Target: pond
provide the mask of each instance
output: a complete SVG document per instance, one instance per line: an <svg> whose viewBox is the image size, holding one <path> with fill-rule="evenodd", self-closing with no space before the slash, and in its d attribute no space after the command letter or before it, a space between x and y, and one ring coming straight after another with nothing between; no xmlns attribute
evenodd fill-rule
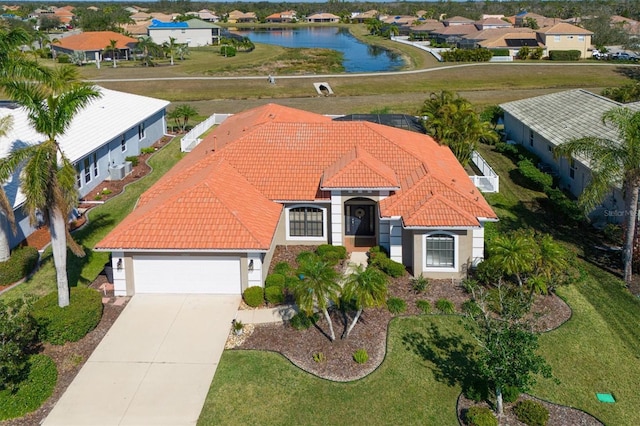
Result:
<svg viewBox="0 0 640 426"><path fill-rule="evenodd" d="M343 65L346 73L391 71L400 69L405 65L401 56L389 50L376 46L369 45L358 40L346 28L328 27L304 27L300 28L284 28L241 30L234 30L233 33L248 37L255 43L272 44L292 48L327 48L341 52L344 56Z"/></svg>

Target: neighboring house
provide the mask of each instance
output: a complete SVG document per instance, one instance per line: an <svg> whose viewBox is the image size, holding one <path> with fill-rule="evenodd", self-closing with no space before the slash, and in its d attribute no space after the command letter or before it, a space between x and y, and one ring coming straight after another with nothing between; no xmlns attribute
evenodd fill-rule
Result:
<svg viewBox="0 0 640 426"><path fill-rule="evenodd" d="M508 22L498 18L485 18L475 22L475 25L478 30L496 29L503 28L511 28L514 26Z"/></svg>
<svg viewBox="0 0 640 426"><path fill-rule="evenodd" d="M517 27L523 27L528 26L529 22L533 21L537 24L538 28L548 27L560 22L560 20L556 18L548 18L542 15L537 14L533 13L529 13L525 11L518 13L514 18L514 25Z"/></svg>
<svg viewBox="0 0 640 426"><path fill-rule="evenodd" d="M270 23L290 23L297 19L297 15L296 11L288 10L289 11L277 12L270 15L265 18L265 22Z"/></svg>
<svg viewBox="0 0 640 426"><path fill-rule="evenodd" d="M547 47L548 52L556 50L577 50L581 52L581 58L587 58L591 56L591 39L593 32L587 30L568 23L561 22L554 25L536 30L540 42Z"/></svg>
<svg viewBox="0 0 640 426"><path fill-rule="evenodd" d="M478 47L482 47L490 49L508 49L510 52L510 56L515 56L521 48L526 46L531 48L544 47L538 39L536 32L529 28L517 28L509 27L507 28L502 28L488 29L465 35L459 43L460 46L464 46L469 48Z"/></svg>
<svg viewBox="0 0 640 426"><path fill-rule="evenodd" d="M430 136L364 121L334 121L329 117L273 104L269 104L231 116L211 131L198 146L141 196L134 211L95 246L98 251L111 251L116 295L143 293L202 293L239 294L249 286L262 286L276 246L333 244L347 247L351 251L366 251L370 246L381 245L389 252L391 258L406 265L415 275L453 279L465 277L468 268L482 260L484 247L484 224L498 218L449 149L436 143Z"/></svg>
<svg viewBox="0 0 640 426"><path fill-rule="evenodd" d="M219 16L218 16L213 12L207 9L203 9L197 12L187 12L186 15L193 16L203 21L208 22L219 22L220 20Z"/></svg>
<svg viewBox="0 0 640 426"><path fill-rule="evenodd" d="M443 22L445 26L450 26L467 25L474 24L475 21L471 19L465 17L459 16L454 16L454 17L442 19L442 23Z"/></svg>
<svg viewBox="0 0 640 426"><path fill-rule="evenodd" d="M258 20L255 12L243 12L238 10L230 11L227 17L227 22L232 23L246 23L257 22Z"/></svg>
<svg viewBox="0 0 640 426"><path fill-rule="evenodd" d="M116 40L118 51L118 59L129 60L132 56L132 52L138 40L116 32L108 31L98 31L96 32L86 32L62 38L51 43L50 47L55 55L62 54L72 55L76 52L80 52L84 54L88 62L102 61L105 48L109 45L111 40ZM109 51L108 56L112 56Z"/></svg>
<svg viewBox="0 0 640 426"><path fill-rule="evenodd" d="M499 105L504 111L504 127L507 139L523 146L537 155L558 176L561 187L567 190L575 197L579 197L590 180L590 172L588 160L580 158L555 158L553 151L556 146L570 140L585 137L597 137L618 140L618 135L614 126L602 124L602 114L614 108L623 106L640 112L640 103L621 104L612 100L581 89L576 89L506 103ZM614 210L623 206L622 195L618 191L604 201L603 205L592 214L597 220L605 217L602 210ZM609 215L607 220L614 222L622 218Z"/></svg>
<svg viewBox="0 0 640 426"><path fill-rule="evenodd" d="M470 23L471 24L459 24L448 26L444 26L443 28L437 29L431 32L431 35L435 38L438 43L445 43L455 45L463 39L466 35L477 33L478 30L474 24Z"/></svg>
<svg viewBox="0 0 640 426"><path fill-rule="evenodd" d="M369 10L365 12L356 12L352 13L351 20L354 23L364 23L369 20L372 19L378 19L379 13L377 10Z"/></svg>
<svg viewBox="0 0 640 426"><path fill-rule="evenodd" d="M438 20L432 19L427 19L420 21L420 24L411 26L409 31L414 34L419 34L426 38L431 35L434 31L438 30L442 30L444 28L444 24Z"/></svg>
<svg viewBox="0 0 640 426"><path fill-rule="evenodd" d="M340 17L329 13L316 13L306 17L305 21L313 23L336 23L340 21Z"/></svg>
<svg viewBox="0 0 640 426"><path fill-rule="evenodd" d="M180 22L161 22L154 19L148 29L148 34L155 44L161 44L165 42L169 42L169 38L174 38L178 44L186 44L190 47L196 47L216 44L220 44L220 37L221 29L219 26L197 19Z"/></svg>
<svg viewBox="0 0 640 426"><path fill-rule="evenodd" d="M97 189L104 180L118 180L126 175L131 164L124 161L126 157L140 155L140 148L149 147L166 134L165 114L168 101L100 88L102 96L98 99L93 101L75 117L65 134L58 138L61 149L78 170L77 181L79 194L82 198ZM46 137L37 133L29 124L26 111L14 104L3 102L0 106L0 116L13 115L13 129L4 137L0 138L0 157L4 157L14 149L42 142ZM15 176L3 186L10 202L13 205L19 232L14 236L10 233L10 244L13 248L34 231L21 208L25 200L24 196L19 189L19 177Z"/></svg>

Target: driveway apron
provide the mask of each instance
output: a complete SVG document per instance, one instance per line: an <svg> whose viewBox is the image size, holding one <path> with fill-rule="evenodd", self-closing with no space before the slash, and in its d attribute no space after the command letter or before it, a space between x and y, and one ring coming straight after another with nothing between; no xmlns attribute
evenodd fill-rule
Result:
<svg viewBox="0 0 640 426"><path fill-rule="evenodd" d="M241 296L199 295L135 295L101 342L43 423L48 426L99 425L195 425L203 405L227 338L232 320L236 314Z"/></svg>

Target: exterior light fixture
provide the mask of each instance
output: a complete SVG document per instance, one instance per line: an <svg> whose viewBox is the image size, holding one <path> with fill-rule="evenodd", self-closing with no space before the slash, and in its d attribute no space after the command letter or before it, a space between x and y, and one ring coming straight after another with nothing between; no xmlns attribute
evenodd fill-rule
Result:
<svg viewBox="0 0 640 426"><path fill-rule="evenodd" d="M249 262L248 267L248 271L250 271L250 272L254 270L254 261L252 258Z"/></svg>
<svg viewBox="0 0 640 426"><path fill-rule="evenodd" d="M120 259L118 259L116 267L118 271L122 270L123 268L123 261L121 257Z"/></svg>

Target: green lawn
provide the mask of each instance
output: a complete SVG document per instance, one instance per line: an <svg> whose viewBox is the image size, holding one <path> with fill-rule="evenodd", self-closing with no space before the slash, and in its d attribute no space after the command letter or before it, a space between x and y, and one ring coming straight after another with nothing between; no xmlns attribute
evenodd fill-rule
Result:
<svg viewBox="0 0 640 426"><path fill-rule="evenodd" d="M91 283L103 269L109 258L109 253L101 252L94 252L90 249L131 211L138 197L172 167L182 156L180 149L180 140L176 138L150 158L149 163L153 169L149 175L129 185L122 194L97 207L91 209L88 213L89 222L85 227L74 233L74 238L85 247L86 257L79 258L68 252L67 268L70 286ZM41 267L30 279L0 296L10 298L20 297L25 294L41 296L55 290L56 286L55 271L50 247L43 254Z"/></svg>
<svg viewBox="0 0 640 426"><path fill-rule="evenodd" d="M378 370L362 380L348 384L334 383L306 374L278 354L255 351L225 351L210 390L198 424L333 424L356 418L372 424L456 424L455 402L466 373L469 354L473 352L469 337L456 317L422 316L394 320L390 326L387 357ZM560 328L540 336L541 352L549 362L559 383L542 378L530 393L547 400L579 408L612 425L640 424L640 396L636 390L640 379L640 301L629 293L620 280L581 260L577 260L585 278L579 283L558 289L558 294L568 302L573 311L572 318ZM553 224L539 206L545 194L525 189L512 182L514 163L487 147L481 147L481 151L501 177L501 193L488 196L503 222L488 229L487 235L527 225L554 232L554 236L579 253L581 248L572 244L581 237L574 228L572 237L567 230ZM612 392L618 401L614 405L597 402L595 392Z"/></svg>

